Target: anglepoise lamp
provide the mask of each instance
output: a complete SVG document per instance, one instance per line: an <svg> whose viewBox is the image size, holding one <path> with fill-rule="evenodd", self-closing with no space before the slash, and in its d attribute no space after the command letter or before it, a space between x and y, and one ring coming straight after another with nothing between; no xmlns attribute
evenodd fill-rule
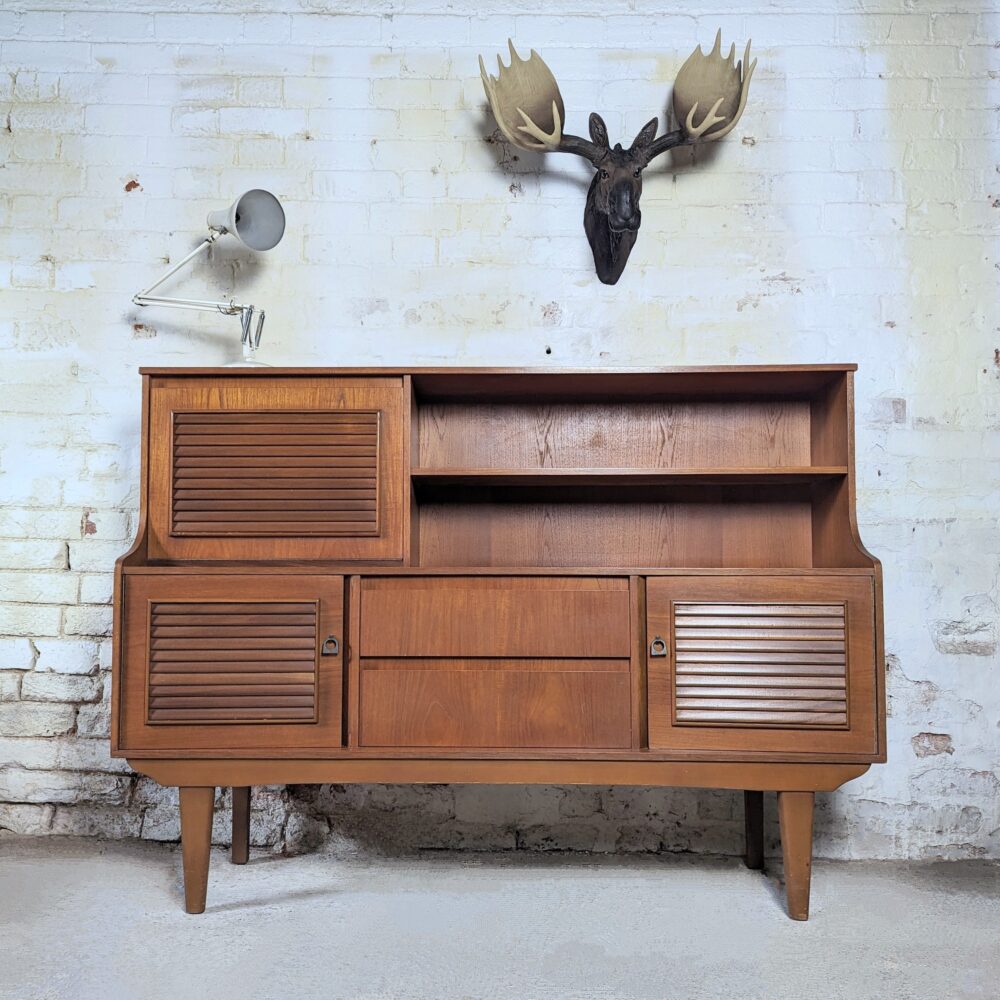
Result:
<svg viewBox="0 0 1000 1000"><path fill-rule="evenodd" d="M206 217L209 233L202 243L160 277L157 281L133 297L133 302L139 306L159 306L215 312L240 318L244 364L262 364L254 360L254 353L260 342L266 312L259 310L255 331L252 327L255 306L238 304L234 300L219 302L152 295L150 294L205 249L209 247L222 235L231 234L246 248L256 251L269 251L281 240L285 227L285 215L280 203L274 195L262 189L254 189L243 194L227 209L212 212Z"/></svg>

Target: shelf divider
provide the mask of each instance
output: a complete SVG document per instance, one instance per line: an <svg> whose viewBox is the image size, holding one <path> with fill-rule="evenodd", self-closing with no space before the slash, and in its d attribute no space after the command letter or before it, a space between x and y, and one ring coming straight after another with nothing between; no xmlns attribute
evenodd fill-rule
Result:
<svg viewBox="0 0 1000 1000"><path fill-rule="evenodd" d="M653 469L645 468L500 468L418 467L411 470L412 479L418 483L439 485L522 486L588 486L597 485L650 486L678 484L700 484L717 485L732 484L753 485L809 483L848 475L846 466L803 466L799 467L764 467L748 468L730 467Z"/></svg>

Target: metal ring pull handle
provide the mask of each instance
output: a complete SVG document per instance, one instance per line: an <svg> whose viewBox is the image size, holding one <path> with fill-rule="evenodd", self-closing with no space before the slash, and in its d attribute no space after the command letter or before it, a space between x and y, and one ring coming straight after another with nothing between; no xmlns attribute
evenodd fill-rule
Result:
<svg viewBox="0 0 1000 1000"><path fill-rule="evenodd" d="M339 641L337 637L331 635L324 640L321 647L321 655L327 656L339 654Z"/></svg>
<svg viewBox="0 0 1000 1000"><path fill-rule="evenodd" d="M665 657L667 654L667 642L662 638L658 636L651 641L649 649L650 656L655 657Z"/></svg>

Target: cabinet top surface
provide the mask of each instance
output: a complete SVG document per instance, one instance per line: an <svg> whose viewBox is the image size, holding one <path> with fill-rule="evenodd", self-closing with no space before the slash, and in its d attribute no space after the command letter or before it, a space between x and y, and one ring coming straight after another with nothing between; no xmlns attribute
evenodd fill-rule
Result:
<svg viewBox="0 0 1000 1000"><path fill-rule="evenodd" d="M728 375L774 373L832 373L857 371L857 363L835 364L775 365L722 365L716 366L544 367L434 366L316 367L293 366L285 367L236 367L158 366L140 367L139 374L155 376L270 377L279 376L338 376L417 375L466 376L470 375L567 376L720 374Z"/></svg>

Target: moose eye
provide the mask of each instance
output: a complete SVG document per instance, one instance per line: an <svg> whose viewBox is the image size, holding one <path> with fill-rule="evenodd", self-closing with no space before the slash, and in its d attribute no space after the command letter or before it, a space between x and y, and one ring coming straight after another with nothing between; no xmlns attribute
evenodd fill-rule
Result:
<svg viewBox="0 0 1000 1000"><path fill-rule="evenodd" d="M637 169L636 168L633 172L633 177L638 178L639 178L641 174L641 170Z"/></svg>
<svg viewBox="0 0 1000 1000"><path fill-rule="evenodd" d="M608 171L605 169L601 169L600 174L601 178L606 180L610 176Z"/></svg>

